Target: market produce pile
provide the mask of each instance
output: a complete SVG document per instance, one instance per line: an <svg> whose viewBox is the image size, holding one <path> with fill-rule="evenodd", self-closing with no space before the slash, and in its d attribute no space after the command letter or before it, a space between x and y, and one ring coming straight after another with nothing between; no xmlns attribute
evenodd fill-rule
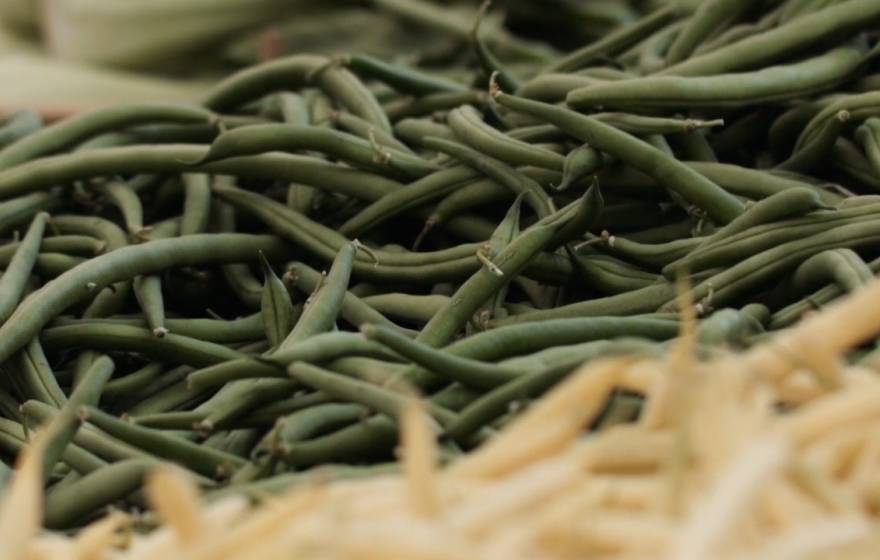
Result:
<svg viewBox="0 0 880 560"><path fill-rule="evenodd" d="M204 504L191 477L178 469L156 468L143 490L164 526L145 535L129 531L132 519L117 511L70 537L38 533L41 504L40 453L48 438L40 435L26 452L13 489L0 508L0 548L4 558L134 559L373 558L441 559L627 558L724 559L871 559L880 545L878 462L880 458L880 381L874 368L835 367L842 352L876 336L880 326L880 281L740 356L722 355L708 362L698 362L693 317L686 317L683 335L666 359L607 358L588 364L554 389L485 446L439 471L436 465L437 449L428 414L415 400L408 401L401 416L402 472L334 482L319 475L252 510L241 495L227 494ZM644 413L638 424L607 425L583 439L583 429L602 413L610 396L621 389L646 396ZM804 357L797 363L789 357L793 352Z"/></svg>
<svg viewBox="0 0 880 560"><path fill-rule="evenodd" d="M406 65L367 54L294 54L235 72L206 91L197 104L123 104L43 125L41 114L22 110L0 125L0 227L6 235L0 281L0 468L7 472L38 426L43 434L31 491L45 490L44 524L51 529L80 528L112 508L136 512L152 498L168 523L160 492L142 486L160 461L176 463L210 500L279 493L297 484L395 473L398 433L415 394L423 397L428 432L412 444L444 465L450 479L510 452L550 446L536 457L565 456L558 491L578 484L568 453L610 463L613 476L645 471L672 483L671 496L638 503L687 520L686 505L744 449L686 429L702 406L738 425L736 438L795 429L794 439L767 452L777 468L805 441L798 419L855 394L873 406L877 298L865 297L817 327L774 334L872 280L880 265L880 94L877 1L711 1L694 8L671 3L643 7L639 17L564 55L498 27L487 5L466 28L438 19L460 46ZM787 475L824 508L869 517L877 513L874 440L861 422L827 435L836 447L821 467L798 461ZM386 1L425 25L443 9L430 3ZM430 490L430 457L399 478L378 477ZM417 498L417 512L470 490L470 482ZM618 538L623 528L611 525L594 538L613 543L611 553L650 542ZM543 405L531 404L586 364L585 372ZM555 402L571 402L577 418L541 414ZM852 475L862 451L868 474ZM741 362L725 358L730 350L748 352ZM630 376L630 360L651 365ZM848 484L845 504L834 480ZM148 528L156 519L147 513L138 522Z"/></svg>

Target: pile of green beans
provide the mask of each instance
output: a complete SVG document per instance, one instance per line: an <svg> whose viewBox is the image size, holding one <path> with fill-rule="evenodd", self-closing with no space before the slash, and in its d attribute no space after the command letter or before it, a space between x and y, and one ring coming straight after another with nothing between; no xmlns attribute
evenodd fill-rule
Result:
<svg viewBox="0 0 880 560"><path fill-rule="evenodd" d="M393 469L399 415L412 394L424 397L446 463L481 444L582 363L612 354L658 355L680 333L678 279L688 278L696 310L698 347L702 355L746 347L868 282L880 269L880 13L877 0L712 0L702 3L621 2L613 24L563 55L558 37L531 51L542 31L523 29L525 40L476 15L472 30L450 15L434 25L464 50L407 65L357 52L335 57L297 53L232 73L192 105L153 104L107 108L46 124L33 112L14 113L0 121L0 448L0 474L5 472L37 427L49 430L43 463L48 527L65 529L83 525L108 507L141 508L143 476L159 461L171 461L192 472L209 497L282 490L330 463L347 477ZM443 13L438 3L376 3L422 25ZM528 2L511 2L515 14L528 14ZM856 362L873 348L863 348L846 358ZM636 419L641 399L631 396Z"/></svg>

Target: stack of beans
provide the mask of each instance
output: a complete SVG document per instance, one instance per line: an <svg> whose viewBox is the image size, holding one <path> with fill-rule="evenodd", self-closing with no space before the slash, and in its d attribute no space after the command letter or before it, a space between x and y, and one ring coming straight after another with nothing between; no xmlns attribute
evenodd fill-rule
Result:
<svg viewBox="0 0 880 560"><path fill-rule="evenodd" d="M13 239L3 245L0 284L0 448L10 464L38 425L48 433L42 455L47 527L68 528L84 524L110 505L136 511L144 506L143 478L160 460L186 468L208 496L278 492L307 478L314 467L325 477L354 477L392 471L400 418L413 394L423 395L440 462L455 464L519 416L533 401L584 363L614 354L660 356L681 330L680 314L695 311L699 320L693 340L699 356L748 347L871 280L880 259L880 96L874 27L880 20L877 0L754 2L713 0L692 11L670 4L646 11L640 18L563 57L522 51L531 43L515 41L498 56L498 33L483 34L478 16L467 50L433 66L405 66L362 54L335 57L297 54L233 73L193 104L119 106L73 117L44 127L33 112L14 114L0 126L0 229ZM609 391L592 429L635 420L646 414L641 392ZM870 366L878 356L871 346L847 348L846 360ZM817 371L828 384L838 383L836 363L825 361ZM684 304L675 278L689 279L694 306Z"/></svg>

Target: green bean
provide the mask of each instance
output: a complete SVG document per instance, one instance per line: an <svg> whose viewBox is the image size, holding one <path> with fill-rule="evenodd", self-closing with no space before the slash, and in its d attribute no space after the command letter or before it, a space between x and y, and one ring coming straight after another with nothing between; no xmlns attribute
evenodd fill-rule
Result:
<svg viewBox="0 0 880 560"><path fill-rule="evenodd" d="M585 317L597 317L607 315L617 315L621 316L634 315L653 311L673 296L675 292L674 287L671 283L660 283L621 294L565 305L550 309L515 315L494 321L489 325L494 327L554 319Z"/></svg>
<svg viewBox="0 0 880 560"><path fill-rule="evenodd" d="M367 120L382 130L390 131L390 126L383 111L367 88L351 72L339 67L328 58L312 55L295 55L262 64L236 73L217 84L203 97L202 104L209 108L218 111L237 108L243 104L274 91L296 89L315 85L330 97L338 101L351 112Z"/></svg>
<svg viewBox="0 0 880 560"><path fill-rule="evenodd" d="M340 250L352 241L335 229L316 222L301 214L264 196L235 188L215 186L215 191L223 198L264 219L269 227L326 260L332 260ZM410 266L449 261L471 255L476 248L477 244L465 244L451 249L432 252L397 252L378 250L370 250L370 254L357 254L356 264L363 264L369 262L369 267L355 268L366 272L372 269L380 269L384 265Z"/></svg>
<svg viewBox="0 0 880 560"><path fill-rule="evenodd" d="M715 346L722 345L734 347L743 347L746 339L755 334L763 332L762 326L755 318L740 310L730 309L722 309L712 313L711 317L699 322L697 333L699 343L704 346Z"/></svg>
<svg viewBox="0 0 880 560"><path fill-rule="evenodd" d="M48 192L34 193L0 202L0 231L5 231L16 226L29 222L35 216L40 213L54 210L59 204L58 191L54 189Z"/></svg>
<svg viewBox="0 0 880 560"><path fill-rule="evenodd" d="M803 172L808 172L820 165L824 165L826 160L845 124L850 118L850 112L841 109L834 118L825 120L823 125L807 142L796 148L789 158L778 165L777 169L786 171Z"/></svg>
<svg viewBox="0 0 880 560"><path fill-rule="evenodd" d="M466 91L466 87L460 84L422 72L406 66L388 63L372 56L361 54L354 54L344 58L344 63L356 74L363 77L376 79L390 86L399 92L418 96L429 95L433 93Z"/></svg>
<svg viewBox="0 0 880 560"><path fill-rule="evenodd" d="M447 303L448 297L440 295L414 295L403 293L386 293L363 297L362 301L383 315L420 323L425 323L441 308Z"/></svg>
<svg viewBox="0 0 880 560"><path fill-rule="evenodd" d="M260 250L273 257L287 254L288 247L276 237L241 234L211 234L207 235L195 235L125 247L97 257L65 273L27 297L12 316L0 328L0 362L5 361L15 350L19 349L38 334L41 329L70 305L87 297L96 290L108 285L137 276L174 267L191 266L215 262L245 261L255 258Z"/></svg>
<svg viewBox="0 0 880 560"><path fill-rule="evenodd" d="M209 221L211 202L211 190L209 176L202 174L187 174L182 175L185 195L180 227L180 235L190 235L205 232Z"/></svg>
<svg viewBox="0 0 880 560"><path fill-rule="evenodd" d="M239 457L207 448L177 437L164 434L159 431L130 424L92 407L84 407L79 410L82 419L113 436L128 442L132 445L160 457L174 461L200 474L210 477L222 477L229 473L231 469L243 465L244 461Z"/></svg>
<svg viewBox="0 0 880 560"><path fill-rule="evenodd" d="M99 430L93 426L86 424L79 427L74 438L74 444L91 453L105 461L114 462L137 458L152 458L149 454L125 443ZM47 404L31 400L22 404L21 409L24 416L30 419L34 419L39 423L43 424L52 420L60 413L57 409Z"/></svg>
<svg viewBox="0 0 880 560"><path fill-rule="evenodd" d="M294 412L323 404L335 402L330 396L319 392L302 392L289 398L275 401L242 417L236 422L243 427L253 427L268 428L272 426L278 418Z"/></svg>
<svg viewBox="0 0 880 560"><path fill-rule="evenodd" d="M593 184L588 188L585 194L581 199L570 219L557 231L553 239L546 249L553 250L572 241L579 239L590 229L595 227L599 222L606 207L597 181L594 180Z"/></svg>
<svg viewBox="0 0 880 560"><path fill-rule="evenodd" d="M454 355L415 341L388 328L375 325L365 325L360 331L366 338L380 343L425 369L437 375L459 383L466 387L481 390L489 390L505 383L517 375L517 371L508 369L498 365L485 363Z"/></svg>
<svg viewBox="0 0 880 560"><path fill-rule="evenodd" d="M46 157L0 172L0 198L4 199L21 194L46 189L51 186L96 177L135 173L167 173L204 172L303 183L331 191L371 200L398 188L399 184L392 180L362 171L339 166L306 156L283 154L268 154L235 158L197 166L186 163L202 159L210 148L199 145L172 144L164 145L110 148L78 154L65 154Z"/></svg>
<svg viewBox="0 0 880 560"><path fill-rule="evenodd" d="M530 165L555 170L563 170L563 157L549 150L543 149L510 137L484 123L480 115L473 107L463 106L450 112L447 118L449 125L460 140L471 147L511 165Z"/></svg>
<svg viewBox="0 0 880 560"><path fill-rule="evenodd" d="M46 498L44 523L50 529L66 529L85 523L94 511L124 498L141 487L148 472L157 466L157 462L149 459L129 459L102 468L85 475L74 483L49 493Z"/></svg>
<svg viewBox="0 0 880 560"><path fill-rule="evenodd" d="M85 474L107 466L107 462L92 453L73 443L68 443L62 455L61 460L72 469L81 474ZM24 428L21 424L0 417L0 448L4 449L11 454L18 454L29 444Z"/></svg>
<svg viewBox="0 0 880 560"><path fill-rule="evenodd" d="M571 368L562 367L526 373L516 378L508 380L506 384L494 388L466 407L452 423L446 428L446 434L458 441L467 440L477 429L490 423L496 418L508 411L513 403L534 397L558 382L570 372Z"/></svg>
<svg viewBox="0 0 880 560"><path fill-rule="evenodd" d="M598 171L602 164L601 156L596 150L585 144L569 152L564 161L562 180L556 187L556 191L563 191Z"/></svg>
<svg viewBox="0 0 880 560"><path fill-rule="evenodd" d="M155 275L149 275L145 276L139 276L134 279L132 287L139 305L141 308L147 324L155 337L162 338L169 332L165 325L165 316L164 301L162 293L162 285L160 276Z"/></svg>
<svg viewBox="0 0 880 560"><path fill-rule="evenodd" d="M121 213L128 233L136 238L140 236L144 233L143 212L141 201L136 192L125 181L117 180L109 180L97 186L96 190L106 197Z"/></svg>
<svg viewBox="0 0 880 560"><path fill-rule="evenodd" d="M267 433L258 445L257 449L276 455L284 456L289 453L291 444L305 441L350 424L368 416L370 410L362 405L352 404L326 403L295 412L285 417L279 418L274 428Z"/></svg>
<svg viewBox="0 0 880 560"><path fill-rule="evenodd" d="M880 233L880 221L870 220L859 223L855 223L831 228L803 239L798 239L781 244L747 258L727 269L712 276L695 286L693 293L697 302L707 298L703 305L724 305L737 296L786 271L809 257L828 249L837 248L853 248L876 242ZM670 300L660 308L663 312L675 310L675 302Z"/></svg>
<svg viewBox="0 0 880 560"><path fill-rule="evenodd" d="M39 249L41 254L58 253L74 256L96 256L104 251L106 243L93 237L81 235L60 235L52 237L43 237L40 244ZM21 244L17 241L10 241L4 243L0 249L0 260L6 268Z"/></svg>
<svg viewBox="0 0 880 560"><path fill-rule="evenodd" d="M829 212L818 211L811 215L751 227L746 230L717 240L702 247L664 269L664 274L668 277L673 275L676 268L685 267L692 272L698 272L716 266L721 266L765 250L793 241L817 234L832 228L848 224L856 224L873 219L880 208L874 204Z"/></svg>
<svg viewBox="0 0 880 560"><path fill-rule="evenodd" d="M704 242L704 238L698 237L677 239L666 243L650 244L644 244L632 241L622 237L607 235L603 231L603 237L587 236L590 243L602 242L602 248L607 247L607 251L646 266L654 268L662 268L679 259L685 258Z"/></svg>
<svg viewBox="0 0 880 560"><path fill-rule="evenodd" d="M640 268L618 260L610 256L585 251L588 247L573 250L573 261L578 272L586 281L588 286L595 289L604 294L611 295L623 293L644 288L656 283L660 279L659 275L648 272Z"/></svg>
<svg viewBox="0 0 880 560"><path fill-rule="evenodd" d="M13 312L18 305L24 292L26 282L37 259L44 232L49 218L48 213L39 213L34 218L17 250L0 278L0 323L5 322Z"/></svg>
<svg viewBox="0 0 880 560"><path fill-rule="evenodd" d="M122 377L113 379L107 382L100 397L107 403L113 402L140 394L142 390L148 386L164 373L166 369L165 363L157 362L152 362L145 365L136 371L129 373Z"/></svg>
<svg viewBox="0 0 880 560"><path fill-rule="evenodd" d="M848 79L862 62L868 47L863 40L847 46L838 48L794 64L769 67L751 72L692 77L684 76L649 76L625 81L591 85L570 91L566 98L567 104L577 110L600 106L631 110L636 109L643 110L742 107L754 104L777 102L798 98L828 90Z"/></svg>
<svg viewBox="0 0 880 560"><path fill-rule="evenodd" d="M803 299L793 303L773 313L767 326L771 330L775 330L788 327L809 312L819 309L824 305L839 297L845 293L844 289L840 284L834 283L826 286L809 295ZM870 271L875 274L880 270L880 259L876 259L869 264Z"/></svg>
<svg viewBox="0 0 880 560"><path fill-rule="evenodd" d="M338 230L344 235L361 235L370 229L399 214L414 207L425 203L450 191L459 187L462 183L479 177L479 171L463 166L457 166L438 171L412 183L405 188L382 196L350 218Z"/></svg>
<svg viewBox="0 0 880 560"><path fill-rule="evenodd" d="M288 368L288 375L294 379L317 390L327 393L338 398L363 405L397 421L405 407L407 396L366 382L355 380L303 362L294 362ZM446 424L456 417L454 413L436 405L429 405L431 415L442 424Z"/></svg>
<svg viewBox="0 0 880 560"><path fill-rule="evenodd" d="M351 325L358 328L362 325L368 323L380 324L400 328L360 298L356 296L349 290L343 297L339 315ZM317 290L323 279L322 274L303 263L295 262L290 265L284 279L304 293L311 294Z"/></svg>
<svg viewBox="0 0 880 560"><path fill-rule="evenodd" d="M199 340L172 333L157 338L151 330L134 326L97 322L88 322L84 324L76 324L54 327L44 330L41 335L41 341L49 348L83 347L108 351L124 349L145 354L156 359L163 359L177 363L200 367L211 365L225 360L240 358L242 354L223 345Z"/></svg>
<svg viewBox="0 0 880 560"><path fill-rule="evenodd" d="M395 123L405 118L422 117L440 111L447 111L465 105L485 105L488 100L486 92L481 91L468 91L429 94L416 98L408 98L392 101L383 107L390 120Z"/></svg>
<svg viewBox="0 0 880 560"><path fill-rule="evenodd" d="M475 255L478 244L463 244L450 249L432 252L418 252L399 253L380 251L372 251L379 262L368 262L366 256L356 260L354 270L356 277L375 280L434 284L438 281L459 279L479 268L479 261ZM216 190L220 196L243 206L260 217L273 230L302 246L324 260L330 260L334 254L334 246L338 247L350 241L331 228L315 223L283 206L258 195L235 189ZM527 274L555 283L564 282L570 273L569 263L549 255L539 255L530 264Z"/></svg>
<svg viewBox="0 0 880 560"><path fill-rule="evenodd" d="M539 217L547 217L553 210L552 202L544 190L536 182L504 163L463 145L438 138L426 138L424 142L427 147L443 152L459 160L464 164L485 174L490 178L508 188L515 195L525 192L525 200Z"/></svg>
<svg viewBox="0 0 880 560"><path fill-rule="evenodd" d="M832 281L842 288L846 292L850 292L868 283L874 276L873 272L857 254L850 249L834 249L819 253L807 259L800 264L791 277L791 285L801 292L813 290Z"/></svg>
<svg viewBox="0 0 880 560"><path fill-rule="evenodd" d="M330 270L317 289L309 298L301 317L289 334L279 344L278 351L283 350L309 337L332 330L340 313L345 295L348 287L358 246L354 242L342 248L334 261Z"/></svg>
<svg viewBox="0 0 880 560"><path fill-rule="evenodd" d="M376 415L335 432L306 441L290 445L280 458L289 465L296 467L305 467L314 465L386 456L397 439L397 428L392 419L384 415Z"/></svg>
<svg viewBox="0 0 880 560"><path fill-rule="evenodd" d="M695 131L725 126L725 121L721 119L704 120L688 118L684 119L676 118L658 117L616 112L603 112L590 115L594 118L630 134L642 135L653 134L683 134L690 138Z"/></svg>
<svg viewBox="0 0 880 560"><path fill-rule="evenodd" d="M214 391L206 391L202 389L190 389L184 378L155 392L148 397L143 398L132 404L128 412L131 417L166 412L184 407L191 407L206 402L212 395ZM176 370L171 370L175 373L179 371L181 375L172 376L185 378L185 374L192 369L187 366Z"/></svg>
<svg viewBox="0 0 880 560"><path fill-rule="evenodd" d="M190 387L200 389L218 386L235 380L253 378L283 378L285 374L285 367L296 360L311 363L321 363L328 362L340 357L355 356L374 357L387 360L393 360L397 358L380 345L368 342L357 334L345 332L331 332L312 336L285 349L277 351L270 356L258 358L240 358L226 361L194 371L187 378Z"/></svg>
<svg viewBox="0 0 880 560"><path fill-rule="evenodd" d="M98 110L65 120L37 131L0 150L0 169L8 169L28 161L53 153L61 151L91 137L127 126L149 123L164 122L191 124L209 124L214 122L216 118L214 114L201 108L176 105L124 105Z"/></svg>
<svg viewBox="0 0 880 560"><path fill-rule="evenodd" d="M727 223L743 212L742 204L734 197L700 174L638 139L593 119L565 109L500 93L496 98L500 104L511 109L536 116L556 125L597 149L604 151L640 170L653 176L662 185L677 193L689 202L706 211L712 219L722 223Z"/></svg>
<svg viewBox="0 0 880 560"><path fill-rule="evenodd" d="M759 199L767 197L784 190L797 187L805 187L814 189L825 204L835 205L842 199L839 195L828 191L813 187L807 183L795 180L785 176L764 171L751 169L729 164L706 162L687 162L688 166L717 184L732 194L752 199Z"/></svg>
<svg viewBox="0 0 880 560"><path fill-rule="evenodd" d="M462 13L420 0L376 0L375 5L379 10L390 13L397 17L407 20L421 28L441 32L463 42L468 39L476 13L470 11ZM509 34L499 25L494 22L486 38L494 48L502 50L506 56L536 62L546 62L551 55L550 50L543 45L531 43Z"/></svg>
<svg viewBox="0 0 880 560"><path fill-rule="evenodd" d="M81 381L72 392L69 399L61 408L46 429L49 435L47 444L43 451L42 468L44 482L46 482L52 470L63 455L65 450L73 439L79 427L78 411L81 406L96 406L100 399L103 388L112 375L115 368L113 361L108 356L102 355L92 363Z"/></svg>
<svg viewBox="0 0 880 560"><path fill-rule="evenodd" d="M749 207L743 215L703 240L700 246L707 246L736 234L743 232L755 226L773 222L782 219L799 216L815 210L830 209L828 205L824 204L816 191L807 188L795 187L770 196Z"/></svg>
<svg viewBox="0 0 880 560"><path fill-rule="evenodd" d="M242 304L251 309L260 309L262 296L262 284L253 273L247 264L239 263L223 264L221 268L226 283ZM232 233L236 232L236 210L231 204L213 199L214 220L218 231ZM233 182L222 177L218 177L215 184L225 185Z"/></svg>
<svg viewBox="0 0 880 560"><path fill-rule="evenodd" d="M533 77L521 84L519 88L515 90L517 95L526 98L551 103L564 101L569 92L576 89L604 82L603 80L578 74L568 73L546 72Z"/></svg>
<svg viewBox="0 0 880 560"><path fill-rule="evenodd" d="M514 90L518 89L519 81L494 54L489 46L481 37L479 31L485 15L491 6L491 0L485 0L481 6L477 14L471 33L470 41L478 62L485 76L490 80L495 79L505 88L510 90Z"/></svg>
<svg viewBox="0 0 880 560"><path fill-rule="evenodd" d="M229 343L251 341L261 338L264 334L262 317L259 312L245 317L227 321L225 320L201 318L170 318L165 320L166 327L175 334L208 342L221 343ZM93 324L122 325L144 328L148 326L146 320L139 316L114 316L100 319L73 319L65 317L60 317L52 323L52 326L84 325Z"/></svg>
<svg viewBox="0 0 880 560"><path fill-rule="evenodd" d="M666 59L667 64L671 65L681 62L691 56L698 47L702 43L718 32L719 28L731 21L736 21L756 3L754 0L747 1L731 0L715 0L707 2L700 3L681 31L675 39L667 52Z"/></svg>
<svg viewBox="0 0 880 560"><path fill-rule="evenodd" d="M463 186L459 186L439 202L425 221L424 228L413 244L413 250L417 249L429 232L439 225L447 223L456 216L461 214L469 209L497 202L507 201L511 199L512 195L509 189L489 179L482 179L467 184Z"/></svg>
<svg viewBox="0 0 880 560"><path fill-rule="evenodd" d="M213 143L205 157L192 163L202 165L211 162L273 151L313 150L319 151L380 174L389 173L396 177L414 179L422 177L436 170L436 166L415 155L392 148L379 146L356 136L342 132L319 127L288 124L267 124L239 128L221 134Z"/></svg>
<svg viewBox="0 0 880 560"><path fill-rule="evenodd" d="M330 331L335 325L349 281L357 247L353 242L341 249L328 274L317 290L308 300L302 314L294 327L278 345L277 349L272 353L283 351L298 343L314 335ZM244 395L238 401L222 408L213 410L198 424L206 430L211 430L216 426L247 411L260 401L246 397L250 394L259 394L261 384L264 390L281 390L288 385L286 381L271 379L249 379L235 382L225 387L229 393Z"/></svg>
<svg viewBox="0 0 880 560"><path fill-rule="evenodd" d="M832 147L830 160L833 168L857 184L867 188L874 192L880 192L880 181L874 172L870 164L858 148L851 142L843 137L839 137Z"/></svg>
<svg viewBox="0 0 880 560"><path fill-rule="evenodd" d="M430 136L435 136L451 140L455 138L455 134L450 127L445 124L439 123L432 120L419 118L403 118L394 124L394 131L396 135L408 143L418 147L422 147L422 142L425 137Z"/></svg>
<svg viewBox="0 0 880 560"><path fill-rule="evenodd" d="M669 75L692 76L720 74L769 64L806 49L819 42L836 37L850 36L863 29L867 29L880 19L880 6L871 0L846 0L749 37L735 43L701 55L693 57L664 69L660 74Z"/></svg>
<svg viewBox="0 0 880 560"><path fill-rule="evenodd" d="M659 8L640 19L609 34L597 41L572 52L550 65L546 70L553 72L568 72L580 69L599 57L616 55L628 47L666 26L678 17L677 6L670 5Z"/></svg>
<svg viewBox="0 0 880 560"><path fill-rule="evenodd" d="M462 284L452 297L447 305L430 320L416 338L420 342L435 347L446 344L468 320L481 304L508 282L510 277L521 271L530 260L554 239L560 229L565 226L571 216L570 207L566 207L544 219L524 231L507 245L493 260L494 269L483 267Z"/></svg>
<svg viewBox="0 0 880 560"><path fill-rule="evenodd" d="M38 340L34 339L28 342L26 346L18 353L17 360L18 370L10 372L11 380L19 382L21 391L25 396L60 408L68 399L62 390Z"/></svg>
<svg viewBox="0 0 880 560"><path fill-rule="evenodd" d="M518 195L488 241L486 255L491 263L521 232L520 221L520 213L523 195ZM474 319L478 322L479 326L483 326L502 309L509 290L509 283L502 286L483 304L483 308L477 311ZM468 327L472 326L474 321L468 322ZM440 312L439 308L435 313Z"/></svg>
<svg viewBox="0 0 880 560"><path fill-rule="evenodd" d="M213 435L206 439L203 445L245 458L249 457L252 450L259 441L260 431L253 429L238 429L225 432L221 432Z"/></svg>
<svg viewBox="0 0 880 560"><path fill-rule="evenodd" d="M880 118L873 117L866 120L856 131L856 135L864 150L866 158L875 172L880 171Z"/></svg>
<svg viewBox="0 0 880 560"><path fill-rule="evenodd" d="M297 319L296 313L287 288L274 272L268 261L263 257L261 261L264 277L263 294L261 304L261 315L265 328L265 332L271 348L277 347L293 329Z"/></svg>
<svg viewBox="0 0 880 560"><path fill-rule="evenodd" d="M390 148L403 153L415 154L407 145L395 138L394 134L375 128L372 124L357 116L346 112L335 111L331 115L331 119L334 124L359 137L368 141L372 139L380 146ZM396 126L394 131L396 134Z"/></svg>

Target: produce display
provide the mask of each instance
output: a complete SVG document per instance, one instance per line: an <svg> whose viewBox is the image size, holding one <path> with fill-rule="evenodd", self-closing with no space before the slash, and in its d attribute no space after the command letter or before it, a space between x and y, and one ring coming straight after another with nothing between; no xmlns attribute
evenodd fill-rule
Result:
<svg viewBox="0 0 880 560"><path fill-rule="evenodd" d="M511 2L509 27L491 6L383 0L368 8L442 38L407 59L371 50L238 58L271 60L228 73L193 100L119 104L60 118L41 109L10 112L0 126L0 397L0 474L13 479L0 510L0 530L32 536L38 526L79 535L70 540L9 540L7 558L38 557L40 547L108 546L125 522L146 533L162 522L172 527L135 539L147 559L190 541L193 558L215 558L222 534L232 549L263 532L322 557L342 555L456 558L655 557L804 557L822 546L863 548L877 521L877 389L880 245L880 6L876 0L601 2L613 23L570 44L563 32L598 10L555 0L568 11L538 15L534 2ZM225 534L246 501L289 492L286 497ZM351 521L351 541L336 541L337 514ZM821 310L851 292L860 292L826 313ZM280 522L282 510L304 525ZM430 556L428 542L448 544Z"/></svg>

